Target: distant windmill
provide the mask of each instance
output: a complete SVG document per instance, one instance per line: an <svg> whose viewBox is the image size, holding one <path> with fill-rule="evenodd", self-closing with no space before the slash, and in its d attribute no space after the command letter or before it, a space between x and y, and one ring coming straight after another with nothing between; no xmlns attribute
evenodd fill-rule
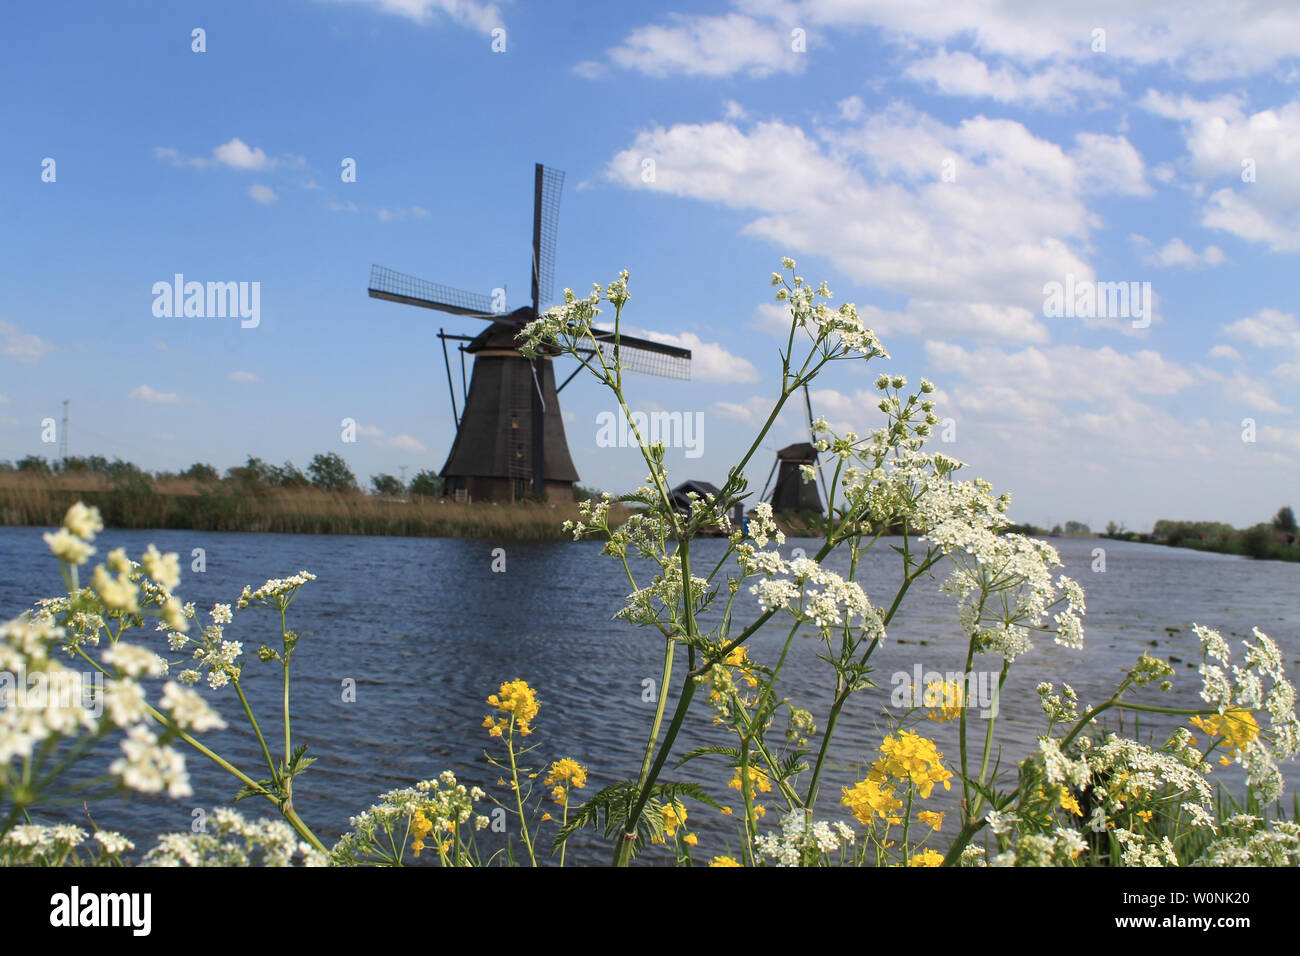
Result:
<svg viewBox="0 0 1300 956"><path fill-rule="evenodd" d="M823 512L822 500L816 482L805 482L801 470L804 465L815 465L820 473L817 450L812 443L799 442L780 449L760 496L760 500L769 500L774 512ZM804 394L810 429L810 435L813 420L808 388L804 385ZM776 483L770 499L767 498L767 490L771 483L772 473L776 473Z"/></svg>
<svg viewBox="0 0 1300 956"><path fill-rule="evenodd" d="M564 173L535 164L531 304L508 313L489 296L467 292L408 276L380 266L373 266L368 290L371 297L489 321L490 325L476 336L448 334L439 330L457 434L441 473L446 491L461 499L515 501L527 490L542 497L549 491L568 491L579 478L569 453L557 395L581 369L580 365L558 388L550 354L531 361L518 353L515 334L535 318L551 300L560 199ZM625 370L672 378L689 378L690 350L620 334L618 356ZM461 378L464 413L458 416L446 340L463 340ZM597 344L607 361L614 359L613 333L597 333ZM463 354L474 355L473 371L466 389Z"/></svg>

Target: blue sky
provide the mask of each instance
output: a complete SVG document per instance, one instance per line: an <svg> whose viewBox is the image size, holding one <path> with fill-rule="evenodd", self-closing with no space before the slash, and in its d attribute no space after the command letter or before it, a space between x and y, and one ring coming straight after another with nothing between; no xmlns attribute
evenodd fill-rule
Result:
<svg viewBox="0 0 1300 956"><path fill-rule="evenodd" d="M1292 3L1094 2L1084 11L1022 1L747 0L662 6L425 0L271 0L255 3L28 4L9 12L0 52L0 458L55 454L40 425L71 399L70 449L176 471L199 459L225 469L251 455L303 465L319 450L343 453L359 477L441 467L454 434L436 329L474 334L477 322L368 299L371 262L474 291L506 286L513 308L528 296L533 162L566 171L556 269L557 291L632 272L628 323L695 349L693 380L630 379L634 408L704 413L703 457L669 451L670 475L718 481L748 442L778 387L774 307L767 279L783 254L858 308L894 356L881 366L836 367L814 386L814 411L843 428L875 425L871 381L879 370L932 379L956 440L941 448L1013 495L1013 515L1033 523L1117 520L1140 530L1161 516L1255 523L1294 500L1300 453L1300 330L1295 299L1300 217L1300 12ZM562 394L571 451L585 484L625 491L644 473L635 450L598 448L596 416L612 402L580 378ZM261 320L155 317L152 286L178 273L190 280L260 282ZM1144 329L1125 316L1046 316L1043 287L1069 275L1079 282L1151 283L1155 313ZM804 435L800 414L787 415L749 472L760 487L777 447ZM359 422L359 442L341 442L341 419ZM356 182L340 181L343 158L356 159ZM193 29L205 30L206 52L191 50Z"/></svg>

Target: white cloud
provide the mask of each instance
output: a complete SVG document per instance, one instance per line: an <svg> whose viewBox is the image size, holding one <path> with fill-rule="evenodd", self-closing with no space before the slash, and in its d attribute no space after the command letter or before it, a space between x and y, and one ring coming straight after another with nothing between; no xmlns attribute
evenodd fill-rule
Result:
<svg viewBox="0 0 1300 956"><path fill-rule="evenodd" d="M368 6L381 12L400 16L422 25L427 24L444 17L459 25L486 33L504 24L497 4L479 2L479 0L334 0L334 2L347 2Z"/></svg>
<svg viewBox="0 0 1300 956"><path fill-rule="evenodd" d="M259 184L255 184L250 186L247 192L250 197L259 203L265 205L270 205L277 201L279 197L272 188Z"/></svg>
<svg viewBox="0 0 1300 956"><path fill-rule="evenodd" d="M1273 354L1281 353L1287 359L1272 369L1272 374L1280 378L1300 382L1300 324L1294 314L1270 308L1263 308L1253 315L1248 316L1224 326L1223 331L1229 337Z"/></svg>
<svg viewBox="0 0 1300 956"><path fill-rule="evenodd" d="M154 152L156 157L174 166L201 169L224 167L243 172L262 171L284 167L301 167L306 164L303 157L290 154L280 157L270 157L262 148L250 146L237 136L227 142L219 145L213 149L211 158L188 157L171 147L155 147Z"/></svg>
<svg viewBox="0 0 1300 956"><path fill-rule="evenodd" d="M422 454L427 452L426 446L418 440L411 436L404 434L400 434L392 437L385 442L386 446L396 449L413 453Z"/></svg>
<svg viewBox="0 0 1300 956"><path fill-rule="evenodd" d="M12 322L0 320L0 355L25 364L36 364L46 355L56 350L54 344L32 333L25 332Z"/></svg>
<svg viewBox="0 0 1300 956"><path fill-rule="evenodd" d="M252 384L259 381L258 377L252 373L244 371L235 371L230 374L229 378L233 382L244 384Z"/></svg>
<svg viewBox="0 0 1300 956"><path fill-rule="evenodd" d="M1224 326L1223 331L1230 337L1262 349L1284 349L1300 353L1300 326L1295 315L1266 307L1253 315L1248 316Z"/></svg>
<svg viewBox="0 0 1300 956"><path fill-rule="evenodd" d="M1232 361L1241 361L1241 355L1232 346L1220 344L1211 348L1207 354L1211 357Z"/></svg>
<svg viewBox="0 0 1300 956"><path fill-rule="evenodd" d="M1029 347L1017 352L1007 352L994 348L971 350L947 342L926 342L926 355L939 369L956 372L970 383L1014 383L1023 391L1053 400L1112 401L1136 394L1171 395L1199 381L1188 369L1150 349L1126 354L1107 346L1097 349L1074 346Z"/></svg>
<svg viewBox="0 0 1300 956"><path fill-rule="evenodd" d="M1036 136L1018 122L974 117L953 127L904 106L891 106L850 126L811 134L783 122L683 124L646 130L607 163L606 178L622 186L701 200L755 213L743 232L770 240L778 253L812 253L828 258L853 280L914 298L901 313L878 313L882 327L1042 342L1048 337L1040 318L1046 280L1093 279L1092 268L1079 256L1099 221L1089 198L1098 192L1147 193L1141 157L1124 137L1080 133L1070 151ZM655 179L647 184L640 175L644 158L655 160ZM955 182L942 181L946 168L955 172Z"/></svg>
<svg viewBox="0 0 1300 956"><path fill-rule="evenodd" d="M863 436L870 428L882 427L884 416L876 406L880 399L880 393L873 390L859 389L850 394L831 388L810 389L809 400L814 417L825 418L835 433L841 435L851 430Z"/></svg>
<svg viewBox="0 0 1300 956"><path fill-rule="evenodd" d="M424 208L417 205L413 205L409 207L401 207L392 209L380 207L375 213L380 222L402 221L408 218L421 219L429 219L429 212Z"/></svg>
<svg viewBox="0 0 1300 956"><path fill-rule="evenodd" d="M1180 0L1095 0L1085 5L1047 4L1031 0L966 0L960 4L944 0L742 0L743 8L833 28L877 27L907 43L919 40L939 45L961 40L985 55L1001 55L1030 66L1046 60L1125 61L1141 65L1166 64L1196 80L1252 75L1268 71L1300 50L1300 14L1290 0L1257 0L1246 13L1238 5L1227 3L1186 4ZM1094 28L1105 30L1105 52L1093 52Z"/></svg>
<svg viewBox="0 0 1300 956"><path fill-rule="evenodd" d="M179 404L183 402L179 394L159 392L146 385L142 384L129 392L127 397L154 404Z"/></svg>
<svg viewBox="0 0 1300 956"><path fill-rule="evenodd" d="M1246 240L1266 244L1272 251L1300 251L1300 178L1291 173L1300 163L1300 100L1291 101L1280 108L1248 113L1243 100L1234 95L1201 102L1185 94L1177 97L1149 90L1141 104L1151 112L1181 122L1188 154L1186 164L1192 174L1200 179L1202 189L1226 182L1209 195L1202 212L1202 225L1223 230Z"/></svg>
<svg viewBox="0 0 1300 956"><path fill-rule="evenodd" d="M771 396L753 395L741 402L715 401L711 407L711 414L739 422L753 428L758 428L764 423L771 412L774 404ZM792 405L788 403L775 421L768 438L790 434ZM806 435L807 431L807 424L800 407L794 418L799 424L793 426Z"/></svg>
<svg viewBox="0 0 1300 956"><path fill-rule="evenodd" d="M617 66L657 77L673 75L722 77L744 72L753 77L763 77L777 72L798 73L804 69L806 54L793 51L791 31L780 25L761 22L751 17L733 12L720 16L670 14L668 25L648 25L635 29L624 38L621 44L608 51L609 60Z"/></svg>
<svg viewBox="0 0 1300 956"><path fill-rule="evenodd" d="M965 51L950 52L941 48L934 56L913 61L904 72L905 76L934 88L942 94L990 99L1000 102L1059 109L1075 106L1078 101L1076 94L1084 94L1089 103L1117 98L1123 93L1118 80L1099 76L1078 66L1056 63L1035 72L1026 72L1004 62L995 71L983 60Z"/></svg>
<svg viewBox="0 0 1300 956"><path fill-rule="evenodd" d="M1192 269L1211 267L1225 263L1227 259L1221 249L1213 245L1208 245L1199 253L1180 238L1174 237L1158 249L1143 256L1143 261L1149 264L1164 268L1178 267Z"/></svg>
<svg viewBox="0 0 1300 956"><path fill-rule="evenodd" d="M840 118L853 122L860 120L865 115L866 109L865 104L861 97L854 95L837 102Z"/></svg>
<svg viewBox="0 0 1300 956"><path fill-rule="evenodd" d="M271 161L260 147L250 147L236 136L228 142L215 148L213 152L214 159L219 163L240 170L259 170L267 168Z"/></svg>
<svg viewBox="0 0 1300 956"><path fill-rule="evenodd" d="M757 381L759 376L756 368L751 362L730 352L717 342L705 343L698 335L688 332L677 335L642 329L624 324L622 328L626 334L643 337L652 341L691 350L691 380L725 384ZM596 327L609 331L613 328L612 323L597 322Z"/></svg>

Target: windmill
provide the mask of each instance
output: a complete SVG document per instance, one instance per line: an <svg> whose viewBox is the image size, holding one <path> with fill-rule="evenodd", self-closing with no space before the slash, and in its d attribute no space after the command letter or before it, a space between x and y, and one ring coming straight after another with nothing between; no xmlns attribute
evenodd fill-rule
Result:
<svg viewBox="0 0 1300 956"><path fill-rule="evenodd" d="M800 468L805 465L816 466L824 486L824 477L821 473L816 447L808 441L789 445L777 451L777 457L760 496L760 500L769 500L774 512L824 512L822 501L816 482L805 482ZM811 434L813 419L808 387L804 385L804 395ZM773 472L776 473L776 482L770 499L766 499Z"/></svg>
<svg viewBox="0 0 1300 956"><path fill-rule="evenodd" d="M373 265L368 290L371 297L487 321L491 324L474 336L437 332L442 343L456 436L443 468L444 490L461 500L518 501L527 490L538 496L569 490L578 479L568 448L557 395L582 368L581 364L557 387L551 354L529 360L518 351L514 335L535 318L551 300L559 210L564 173L535 164L530 305L506 313L503 295L487 296L441 285ZM671 378L689 379L690 350L622 334L618 337L618 358L625 370ZM463 413L457 414L456 395L446 341L459 341ZM597 333L595 346L609 362L613 360L615 348L613 333ZM473 355L473 370L466 386L464 355Z"/></svg>

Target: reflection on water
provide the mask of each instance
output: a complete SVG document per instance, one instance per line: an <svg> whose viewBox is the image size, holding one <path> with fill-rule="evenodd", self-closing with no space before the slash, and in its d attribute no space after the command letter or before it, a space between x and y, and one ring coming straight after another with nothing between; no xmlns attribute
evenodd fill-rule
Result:
<svg viewBox="0 0 1300 956"><path fill-rule="evenodd" d="M523 678L537 689L541 703L533 766L567 755L592 768L584 795L637 773L654 706L642 700L645 681L660 678L662 646L656 633L611 620L628 588L621 564L600 556L598 543L535 543L470 540L109 530L96 542L101 555L120 545L137 556L149 542L183 555L205 548L206 572L184 574L181 594L202 608L235 600L243 586L307 568L319 577L302 591L291 611L291 626L303 636L294 657L295 743L306 743L319 762L295 783L295 805L328 844L379 793L451 769L466 783L496 785L482 751L494 745L480 725L488 709L483 700L505 680ZM1247 637L1256 625L1279 644L1289 667L1300 665L1300 566L1097 539L1055 538L1068 572L1080 580L1088 596L1085 650L1072 651L1046 641L1018 660L1000 702L995 759L1012 774L1043 725L1034 688L1041 681L1070 681L1085 703L1103 698L1143 650L1178 660L1175 689L1162 699L1186 707L1199 702L1199 643L1190 629L1193 622L1214 626L1231 638ZM873 660L877 687L854 697L840 719L822 792L822 815L850 819L847 809L835 806L841 787L859 779L889 723L881 709L899 673L961 671L965 654L952 599L937 590L947 573L940 565L933 579L916 583ZM196 795L184 801L131 797L91 808L99 825L122 829L146 847L157 832L189 829L194 808L227 804L236 788L231 778L196 754L187 755ZM0 528L0 617L9 618L58 587L58 571L33 528ZM267 610L238 612L226 635L245 644L245 686L269 737L278 733L278 665L256 662L256 647L278 642L277 620ZM814 639L799 638L784 671L783 694L824 722L835 680ZM237 703L228 689L210 695L232 727L204 740L256 776L259 751L240 733ZM899 559L883 538L860 566L859 579L875 602L889 602L900 578ZM737 846L734 820L705 807L691 807L690 827L700 834L699 856L709 857ZM665 773L668 778L700 781L725 806L739 795L726 787L731 773L706 757ZM725 743L701 698L676 748L677 755L704 743ZM771 624L751 641L751 657L771 662L787 631ZM570 844L569 860L605 862L608 851L590 835ZM956 758L955 724L926 724L950 760ZM696 542L697 563L711 567L726 544L716 539ZM1125 724L1142 737L1169 731L1169 719ZM934 809L952 809L957 793L935 789ZM1106 548L1106 572L1091 572L1093 547ZM506 549L506 572L491 571L495 547ZM249 801L244 811L273 816L272 808ZM741 620L757 611L752 597L743 596ZM344 702L343 686L355 680L356 702ZM1286 767L1288 788L1300 783L1297 766ZM791 539L784 552L801 545L811 553L816 544ZM996 662L976 662L976 669L995 670Z"/></svg>

